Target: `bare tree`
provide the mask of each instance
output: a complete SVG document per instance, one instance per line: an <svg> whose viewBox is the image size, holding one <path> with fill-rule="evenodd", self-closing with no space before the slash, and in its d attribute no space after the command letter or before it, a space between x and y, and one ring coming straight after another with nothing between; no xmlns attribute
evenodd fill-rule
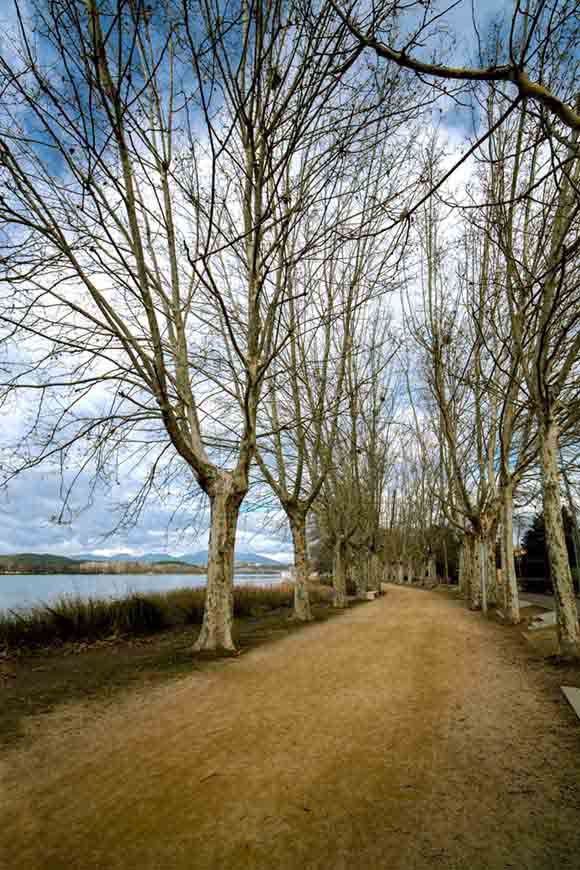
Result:
<svg viewBox="0 0 580 870"><path fill-rule="evenodd" d="M367 319L362 335L368 335L367 342L353 347L347 359L345 407L335 437L332 463L328 469L319 497L314 505L320 534L333 553L333 580L335 591L334 606L346 607L346 582L349 575L354 582L359 596L365 597L369 582L377 589L382 576L384 514L386 481L392 460L392 430L394 410L396 403L396 388L392 374L392 365L398 344L391 332L389 318L381 318L376 310Z"/></svg>
<svg viewBox="0 0 580 870"><path fill-rule="evenodd" d="M578 153L578 134L575 130L569 142L562 142L552 139L546 144L543 134L529 123L526 110L522 110L517 124L493 140L493 153L489 171L499 178L499 205L494 207L495 241L505 260L507 296L514 353L521 360L522 374L538 428L546 536L557 609L561 653L569 658L580 655L580 633L561 512L561 481L559 469L559 441L561 432L574 425L577 418L576 383L580 350L578 276L580 160Z"/></svg>
<svg viewBox="0 0 580 870"><path fill-rule="evenodd" d="M453 280L452 257L443 253L442 215L432 199L425 207L420 235L424 259L421 302L415 311L408 306L407 323L415 342L421 350L424 375L431 402L425 408L429 415L432 429L446 446L440 457L445 464L445 478L450 484L440 494L441 506L450 522L456 522L465 536L465 547L470 556L461 560L466 572L469 604L474 609L487 608L487 586L482 581L482 558L495 544L495 471L493 465L497 427L497 405L486 391L486 374L483 356L484 345L480 319L481 299L486 289L490 260L489 244L481 251L473 249L473 239L459 247L457 254L462 269L457 282ZM434 170L432 161L425 172L432 175ZM445 502L450 489L454 498Z"/></svg>
<svg viewBox="0 0 580 870"><path fill-rule="evenodd" d="M329 234L329 251L317 253L314 263L305 258L292 277L296 297L289 305L285 330L289 335L287 347L276 359L265 406L264 419L270 434L261 439L257 459L264 476L278 497L287 516L293 538L296 572L294 615L298 620L310 619L307 586L306 529L308 514L319 494L330 467L335 461L333 454L341 417L351 404L352 360L360 354L369 355L367 341L380 343L381 351L386 350L383 339L378 336L377 325L369 327L367 310L379 311L383 295L397 286L396 272L400 257L400 234L392 234L388 240L379 232L385 220L383 202L399 197L401 185L397 164L407 152L394 124L390 134L396 143L396 153L387 153L384 141L372 149L372 162L344 181L340 209L351 215L346 239L340 221L338 234ZM379 389L378 371L373 380L375 391Z"/></svg>
<svg viewBox="0 0 580 870"><path fill-rule="evenodd" d="M288 340L281 317L294 291L289 277L306 248L289 251L287 240L297 223L316 220L329 179L347 170L353 145L375 116L364 80L355 72L357 100L346 99L341 90L357 58L345 62L342 50L347 28L336 24L332 10L321 8L314 28L301 26L298 5L249 0L237 5L168 0L152 9L144 0L22 5L16 0L17 35L0 62L2 94L0 146L3 294L1 304L2 339L10 349L11 372L4 382L5 402L25 393L32 411L27 443L5 455L8 478L24 469L55 459L94 474L120 454L149 465L139 507L165 465L184 470L209 498L211 514L206 610L197 648L231 650L233 561L236 526L255 452L258 410L265 375ZM321 240L313 229L307 239L311 255Z"/></svg>

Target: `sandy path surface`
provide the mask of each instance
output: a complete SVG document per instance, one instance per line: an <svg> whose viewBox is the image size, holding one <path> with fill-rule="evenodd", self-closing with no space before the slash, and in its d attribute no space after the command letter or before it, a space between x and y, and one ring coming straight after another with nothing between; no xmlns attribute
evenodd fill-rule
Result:
<svg viewBox="0 0 580 870"><path fill-rule="evenodd" d="M0 865L7 870L102 870L172 868L343 870L437 868L448 870L580 868L580 726L564 702L545 689L537 673L524 666L516 643L503 628L470 613L445 594L392 587L386 597L250 653L104 709L74 705L42 729L30 747L4 753L1 770Z"/></svg>

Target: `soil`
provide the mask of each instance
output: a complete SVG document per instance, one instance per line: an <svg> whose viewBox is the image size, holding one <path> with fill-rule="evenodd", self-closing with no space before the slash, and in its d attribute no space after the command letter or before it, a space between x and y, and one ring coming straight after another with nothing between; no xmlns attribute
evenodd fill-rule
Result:
<svg viewBox="0 0 580 870"><path fill-rule="evenodd" d="M113 702L119 695L157 685L201 669L217 657L210 654L191 654L200 626L176 625L171 629L146 636L112 636L103 640L74 642L33 650L20 650L17 654L0 651L0 747L26 739L44 728L46 714L71 701L93 700L103 703ZM256 607L256 615L235 620L233 633L236 646L244 652L304 627L290 619L290 607L272 611ZM340 614L328 605L314 604L311 609L317 622L335 617Z"/></svg>
<svg viewBox="0 0 580 870"><path fill-rule="evenodd" d="M288 633L280 628L277 641L252 647L236 658L205 662L164 680L117 693L105 703L102 697L57 704L49 714L26 717L25 735L1 753L0 866L15 870L119 870L124 869L275 870L417 870L436 867L445 870L577 870L580 866L580 723L561 693L560 685L580 686L580 669L555 664L522 639L522 630L470 612L448 592L390 587L387 596L349 610L335 619Z"/></svg>

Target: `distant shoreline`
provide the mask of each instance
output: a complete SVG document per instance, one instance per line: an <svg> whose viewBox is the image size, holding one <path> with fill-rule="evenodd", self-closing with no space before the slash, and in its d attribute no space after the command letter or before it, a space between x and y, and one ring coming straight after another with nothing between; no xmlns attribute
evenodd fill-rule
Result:
<svg viewBox="0 0 580 870"><path fill-rule="evenodd" d="M0 577L7 576L66 575L107 576L144 575L171 574L189 576L207 576L207 566L192 566L189 570L169 563L155 570L151 570L150 566L141 566L134 570L123 568L123 570L79 570L78 566L75 570L67 570L63 568L52 570L33 569L29 570L6 570L0 569ZM278 575L289 568L285 564L279 567L263 566L234 568L234 575Z"/></svg>

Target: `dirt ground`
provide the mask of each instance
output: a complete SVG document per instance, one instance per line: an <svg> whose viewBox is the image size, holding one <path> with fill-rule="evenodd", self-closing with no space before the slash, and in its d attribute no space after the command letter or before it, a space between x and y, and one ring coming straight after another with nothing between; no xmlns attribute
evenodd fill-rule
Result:
<svg viewBox="0 0 580 870"><path fill-rule="evenodd" d="M580 686L580 670L546 665L521 637L521 629L504 627L469 612L447 592L391 587L386 596L325 622L170 681L115 698L112 704L76 700L44 717L35 737L11 746L1 754L0 866L9 870L154 870L244 870L248 868L318 870L417 870L436 867L445 870L578 870L580 866L580 724L558 689L561 684Z"/></svg>
<svg viewBox="0 0 580 870"><path fill-rule="evenodd" d="M14 652L0 651L0 747L34 738L46 728L46 715L65 704L76 701L91 701L101 705L114 704L118 697L155 686L205 668L216 658L212 655L192 654L193 645L199 631L199 625L176 625L172 629L143 636L115 636L91 642L72 642L50 648ZM257 611L255 615L235 620L233 633L236 646L245 652L273 641L290 633L310 628L289 620L290 608L282 608L272 611ZM340 612L324 604L314 604L312 610L317 622L340 617Z"/></svg>

